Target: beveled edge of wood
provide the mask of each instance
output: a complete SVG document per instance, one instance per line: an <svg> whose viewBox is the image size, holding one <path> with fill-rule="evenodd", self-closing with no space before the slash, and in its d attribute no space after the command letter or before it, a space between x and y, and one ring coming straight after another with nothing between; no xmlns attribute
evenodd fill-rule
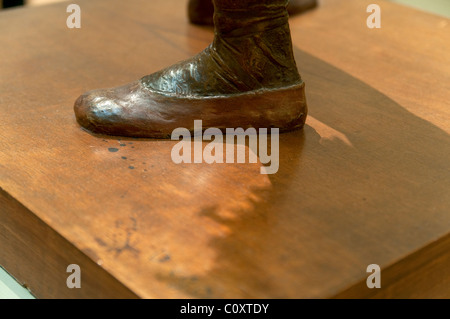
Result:
<svg viewBox="0 0 450 319"><path fill-rule="evenodd" d="M0 187L0 264L22 285L38 298L48 299L52 298L61 299L98 299L102 298L109 299L135 299L139 297L122 283L115 278L83 252L76 247L39 218L31 211ZM65 271L70 264L79 264L81 271L81 289L69 289L66 284L67 277L71 275Z"/></svg>
<svg viewBox="0 0 450 319"><path fill-rule="evenodd" d="M450 234L447 234L426 246L398 261L393 263L381 270L381 289L368 289L366 279L370 274L361 281L332 297L332 299L439 299L450 298Z"/></svg>

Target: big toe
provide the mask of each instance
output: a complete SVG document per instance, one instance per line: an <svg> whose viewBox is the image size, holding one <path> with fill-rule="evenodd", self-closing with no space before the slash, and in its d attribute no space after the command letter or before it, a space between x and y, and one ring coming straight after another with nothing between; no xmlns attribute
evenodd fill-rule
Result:
<svg viewBox="0 0 450 319"><path fill-rule="evenodd" d="M103 132L102 128L110 126L115 122L120 120L119 117L121 107L117 104L117 100L108 96L108 92L105 90L94 90L86 93L80 96L75 102L74 109L77 121L82 127L94 132Z"/></svg>

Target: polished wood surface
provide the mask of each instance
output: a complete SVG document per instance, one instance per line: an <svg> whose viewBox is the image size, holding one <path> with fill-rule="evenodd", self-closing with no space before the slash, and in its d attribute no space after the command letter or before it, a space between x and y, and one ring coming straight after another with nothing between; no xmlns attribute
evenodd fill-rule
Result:
<svg viewBox="0 0 450 319"><path fill-rule="evenodd" d="M0 39L0 240L0 263L39 297L248 298L414 297L450 297L449 273L450 225L450 135L449 107L450 93L450 20L382 1L382 29L370 30L366 26L368 0L322 1L319 9L290 19L297 63L306 83L310 113L305 130L280 136L280 171L275 175L260 175L260 164L174 164L170 157L174 141L126 139L92 136L78 127L73 114L73 101L84 91L126 83L195 54L207 46L213 36L211 29L188 25L184 0L79 1L82 11L82 29L68 30L64 4L0 12ZM84 289L70 290L65 286L67 264L80 264ZM369 264L379 264L382 269L382 290L369 290L365 285Z"/></svg>

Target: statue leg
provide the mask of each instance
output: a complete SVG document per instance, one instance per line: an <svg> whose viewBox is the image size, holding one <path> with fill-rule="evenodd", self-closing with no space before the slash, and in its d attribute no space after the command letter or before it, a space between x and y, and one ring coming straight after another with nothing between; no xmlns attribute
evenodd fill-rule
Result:
<svg viewBox="0 0 450 319"><path fill-rule="evenodd" d="M215 10L215 37L213 43L202 52L188 60L179 63L124 86L116 88L91 91L81 96L75 103L75 112L79 124L95 133L137 137L168 138L176 127L194 130L194 120L203 120L203 128L213 127L221 129L230 128L279 128L282 132L303 127L306 117L306 103L304 91L304 84L298 72L293 53L285 0L214 0Z"/></svg>
<svg viewBox="0 0 450 319"><path fill-rule="evenodd" d="M214 8L212 0L190 0L188 6L188 16L191 23L201 25L213 25L213 20ZM290 15L294 15L299 14L311 9L315 8L317 5L317 0L290 0L287 8Z"/></svg>

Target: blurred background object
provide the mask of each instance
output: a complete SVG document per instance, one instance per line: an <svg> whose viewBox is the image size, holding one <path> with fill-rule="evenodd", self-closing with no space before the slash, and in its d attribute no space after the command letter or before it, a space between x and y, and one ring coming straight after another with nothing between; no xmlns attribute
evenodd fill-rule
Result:
<svg viewBox="0 0 450 319"><path fill-rule="evenodd" d="M413 7L432 13L450 18L450 0L388 0L390 1L409 6ZM43 5L51 3L62 2L70 2L67 0L0 0L0 4L3 3L3 8L24 5L32 6ZM319 0L319 5L321 1ZM1 4L0 9L1 11Z"/></svg>
<svg viewBox="0 0 450 319"><path fill-rule="evenodd" d="M15 6L19 6L24 4L24 0L2 0L3 8L13 7Z"/></svg>
<svg viewBox="0 0 450 319"><path fill-rule="evenodd" d="M450 18L450 0L389 0L394 2L408 6L413 7L432 13Z"/></svg>
<svg viewBox="0 0 450 319"><path fill-rule="evenodd" d="M61 2L68 1L66 0L25 0L26 5L33 6L39 5L43 5L51 3Z"/></svg>
<svg viewBox="0 0 450 319"><path fill-rule="evenodd" d="M0 299L36 299L27 289L23 287L11 276L0 266Z"/></svg>
<svg viewBox="0 0 450 319"><path fill-rule="evenodd" d="M59 2L67 1L69 0L0 0L0 8L7 8L19 6L27 5L31 6L42 5Z"/></svg>

